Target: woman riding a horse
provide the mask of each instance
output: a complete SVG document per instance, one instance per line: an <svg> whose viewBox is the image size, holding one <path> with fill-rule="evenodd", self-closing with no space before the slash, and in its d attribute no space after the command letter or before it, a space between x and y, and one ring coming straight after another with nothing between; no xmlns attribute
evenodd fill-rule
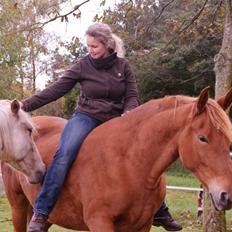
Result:
<svg viewBox="0 0 232 232"><path fill-rule="evenodd" d="M90 132L101 124L113 118L126 114L131 110L139 105L136 82L128 61L124 57L124 51L121 40L113 34L109 26L101 23L97 23L90 26L86 32L87 38L88 55L80 59L69 69L64 74L60 79L39 93L22 101L22 108L27 112L32 111L61 97L72 89L78 82L81 87L81 93L78 100L76 111L68 121L61 136L59 145L53 160L48 169L41 189L36 200L34 207L34 213L28 228L28 232L41 232L45 230L47 218L54 207L62 190L63 185L67 174L71 166L76 158L81 145ZM177 222L173 220L168 210L167 206L163 203L159 211L155 217L156 221L155 225L162 226L168 230L176 231L183 229Z"/></svg>

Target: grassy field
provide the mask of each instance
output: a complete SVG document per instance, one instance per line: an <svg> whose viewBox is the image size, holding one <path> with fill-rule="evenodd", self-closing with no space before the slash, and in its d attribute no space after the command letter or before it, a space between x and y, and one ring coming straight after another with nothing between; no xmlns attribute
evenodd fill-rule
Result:
<svg viewBox="0 0 232 232"><path fill-rule="evenodd" d="M202 227L200 222L197 218L196 213L197 215L197 192L185 191L171 190L167 191L166 201L169 207L172 214L183 226L183 232L202 232ZM4 197L0 197L0 232L13 232L13 230L9 205L7 199ZM199 183L194 178L188 177L176 177L168 175L167 178L167 185L189 186L194 187L199 187ZM69 230L56 226L52 226L52 228L48 231L53 232L70 232L73 230ZM232 223L231 219L232 214L230 211L227 215L228 231L232 232ZM163 228L152 227L151 232L164 232Z"/></svg>

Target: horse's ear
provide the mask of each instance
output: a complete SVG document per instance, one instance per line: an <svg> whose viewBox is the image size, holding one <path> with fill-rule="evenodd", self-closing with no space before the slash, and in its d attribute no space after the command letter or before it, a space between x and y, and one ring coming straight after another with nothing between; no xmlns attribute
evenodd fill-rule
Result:
<svg viewBox="0 0 232 232"><path fill-rule="evenodd" d="M207 86L209 87L204 88L199 95L197 101L197 109L199 115L201 113L205 110L205 106L208 100L209 96L209 88L211 87Z"/></svg>
<svg viewBox="0 0 232 232"><path fill-rule="evenodd" d="M231 106L232 100L232 87L224 96L220 97L217 101L220 106L225 110L226 110Z"/></svg>
<svg viewBox="0 0 232 232"><path fill-rule="evenodd" d="M19 103L17 100L13 100L11 103L11 111L16 115L17 115L20 108L20 104Z"/></svg>

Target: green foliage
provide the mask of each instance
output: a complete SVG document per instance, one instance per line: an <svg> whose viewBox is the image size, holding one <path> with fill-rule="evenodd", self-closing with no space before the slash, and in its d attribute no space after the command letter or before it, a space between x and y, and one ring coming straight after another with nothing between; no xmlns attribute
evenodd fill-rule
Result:
<svg viewBox="0 0 232 232"><path fill-rule="evenodd" d="M10 98L14 98L18 96L18 95L15 89L17 85L17 81L16 77L19 72L19 67L24 56L23 48L25 43L22 35L18 35L15 33L16 27L16 22L20 17L20 15L11 1L1 1L0 20L0 79L0 99Z"/></svg>
<svg viewBox="0 0 232 232"><path fill-rule="evenodd" d="M0 84L0 98L23 98L25 89L27 87L31 90L35 91L35 83L37 75L45 70L41 65L38 65L39 61L39 56L47 52L45 45L47 43L43 41L45 34L42 28L35 28L35 25L39 25L37 23L45 14L44 10L48 8L48 4L43 1L21 1L19 2L3 0L1 1L0 18L0 75L1 79ZM52 7L48 9L52 10ZM54 0L52 4L53 5L55 0Z"/></svg>
<svg viewBox="0 0 232 232"><path fill-rule="evenodd" d="M65 97L65 106L64 111L67 118L69 118L73 113L74 112L77 100L77 98L79 95L80 91L79 86L77 86L73 88L72 91L69 92Z"/></svg>
<svg viewBox="0 0 232 232"><path fill-rule="evenodd" d="M192 175L182 164L179 159L177 160L169 167L167 171L170 175L181 176L190 176Z"/></svg>
<svg viewBox="0 0 232 232"><path fill-rule="evenodd" d="M66 116L64 110L64 100L65 99L61 98L56 101L49 103L49 104L42 107L32 112L33 115L47 115L65 118Z"/></svg>
<svg viewBox="0 0 232 232"><path fill-rule="evenodd" d="M127 54L134 68L139 87L140 98L142 102L148 101L149 99L162 97L166 95L181 94L196 96L204 86L211 86L211 96L214 96L215 75L213 70L214 68L214 57L219 51L221 45L223 28L222 24L223 12L220 7L216 8L217 4L208 3L198 18L194 18L198 12L202 9L204 1L165 1L159 1L159 5L152 1L137 0L134 4L123 1L117 5L113 10L108 9L102 18L103 22L111 24L114 31L124 39L127 50Z"/></svg>
<svg viewBox="0 0 232 232"><path fill-rule="evenodd" d="M140 56L140 55L131 56L131 62L133 63L136 76L138 82L141 101L144 102L153 98L159 98L168 95L182 94L191 96L195 96L199 94L200 90L207 86L211 86L211 96L214 96L215 73L213 72L214 64L213 58L219 49L220 39L212 39L207 37L193 42L193 43L180 46L180 45L171 46L163 52L154 52L150 54Z"/></svg>

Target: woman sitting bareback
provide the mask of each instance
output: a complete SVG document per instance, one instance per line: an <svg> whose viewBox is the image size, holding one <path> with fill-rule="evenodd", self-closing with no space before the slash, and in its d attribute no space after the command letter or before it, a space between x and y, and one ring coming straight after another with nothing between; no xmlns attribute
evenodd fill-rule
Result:
<svg viewBox="0 0 232 232"><path fill-rule="evenodd" d="M34 207L33 216L28 226L28 232L41 232L45 231L46 223L50 213L54 207L62 190L63 185L68 172L72 164L77 157L79 148L89 133L96 127L112 118L119 117L128 112L139 105L137 86L134 75L128 62L124 57L124 52L122 40L112 33L111 29L108 25L101 23L95 23L88 28L86 32L88 55L76 61L63 75L60 79L39 93L32 96L26 99L22 100L22 107L25 111L29 112L58 99L68 93L78 82L80 85L80 93L75 111L72 116L68 121L62 133L58 147L53 160L48 169L41 189L37 197ZM155 217L155 225L162 226L168 230L176 231L182 229L180 225L172 219L165 202Z"/></svg>

